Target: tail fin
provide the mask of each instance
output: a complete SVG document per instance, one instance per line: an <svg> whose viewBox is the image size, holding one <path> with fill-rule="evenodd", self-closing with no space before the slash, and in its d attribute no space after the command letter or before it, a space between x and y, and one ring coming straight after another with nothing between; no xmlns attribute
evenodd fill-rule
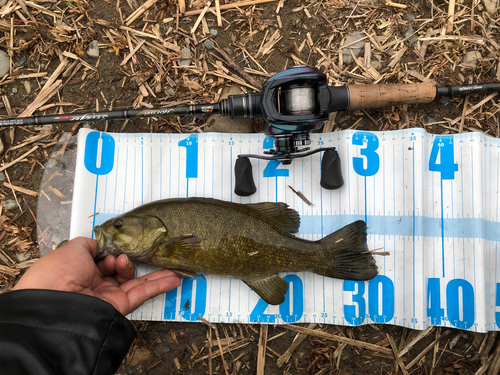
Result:
<svg viewBox="0 0 500 375"><path fill-rule="evenodd" d="M366 223L360 220L352 223L342 228L318 241L323 247L325 264L318 267L315 273L325 276L335 278L351 280L368 280L373 278L379 273L373 256L368 252L366 228Z"/></svg>

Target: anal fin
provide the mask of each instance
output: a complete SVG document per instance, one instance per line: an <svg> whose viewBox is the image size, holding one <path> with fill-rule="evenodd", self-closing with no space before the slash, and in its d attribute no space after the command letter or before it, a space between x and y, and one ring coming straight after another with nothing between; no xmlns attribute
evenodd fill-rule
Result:
<svg viewBox="0 0 500 375"><path fill-rule="evenodd" d="M247 280L242 280L250 287L266 302L271 305L278 305L284 302L286 293L289 287L288 283L282 278L277 275L273 275L268 277L259 279Z"/></svg>

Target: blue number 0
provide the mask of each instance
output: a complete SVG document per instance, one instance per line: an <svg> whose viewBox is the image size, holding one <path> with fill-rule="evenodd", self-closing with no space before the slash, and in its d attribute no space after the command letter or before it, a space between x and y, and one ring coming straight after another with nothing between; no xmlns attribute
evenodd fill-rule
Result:
<svg viewBox="0 0 500 375"><path fill-rule="evenodd" d="M100 132L92 132L87 135L85 142L84 165L89 172L98 175L106 175L112 171L114 164L115 141L113 137L108 134Z"/></svg>
<svg viewBox="0 0 500 375"><path fill-rule="evenodd" d="M375 134L367 132L358 132L353 135L352 142L353 145L358 145L360 146L365 145L365 147L360 150L361 155L366 158L366 168L364 164L364 159L360 157L353 157L353 167L356 173L362 176L366 177L375 175L378 171L380 166L380 160L379 156L376 151L379 146L379 142L378 138Z"/></svg>

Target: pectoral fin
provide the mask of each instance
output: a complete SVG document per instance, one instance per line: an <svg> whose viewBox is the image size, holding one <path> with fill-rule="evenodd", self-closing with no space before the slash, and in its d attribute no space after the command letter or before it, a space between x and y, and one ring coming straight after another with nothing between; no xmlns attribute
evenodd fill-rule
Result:
<svg viewBox="0 0 500 375"><path fill-rule="evenodd" d="M278 305L284 302L286 293L289 287L288 283L282 278L276 275L274 275L269 277L260 279L252 280L242 280L250 287L266 302L272 305Z"/></svg>
<svg viewBox="0 0 500 375"><path fill-rule="evenodd" d="M171 258L169 257L175 258L179 260L187 260L193 256L193 252L196 252L200 247L200 240L197 236L191 235L183 235L185 236L175 237L170 239L162 243L158 247L158 257Z"/></svg>
<svg viewBox="0 0 500 375"><path fill-rule="evenodd" d="M193 272L182 270L176 269L172 269L170 270L180 275L187 277L195 278L199 277L199 275Z"/></svg>

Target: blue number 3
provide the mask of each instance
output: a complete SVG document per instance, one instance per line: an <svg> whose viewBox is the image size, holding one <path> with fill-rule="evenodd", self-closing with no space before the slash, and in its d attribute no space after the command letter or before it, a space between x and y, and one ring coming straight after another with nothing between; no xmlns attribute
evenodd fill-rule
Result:
<svg viewBox="0 0 500 375"><path fill-rule="evenodd" d="M353 157L353 167L356 173L360 175L365 177L374 175L378 172L380 165L380 160L379 156L376 152L379 146L379 142L378 138L375 134L367 132L358 132L354 134L352 140L352 144L361 146L364 145L366 146L360 150L361 155L366 158L366 168L364 162L364 158L358 157Z"/></svg>

